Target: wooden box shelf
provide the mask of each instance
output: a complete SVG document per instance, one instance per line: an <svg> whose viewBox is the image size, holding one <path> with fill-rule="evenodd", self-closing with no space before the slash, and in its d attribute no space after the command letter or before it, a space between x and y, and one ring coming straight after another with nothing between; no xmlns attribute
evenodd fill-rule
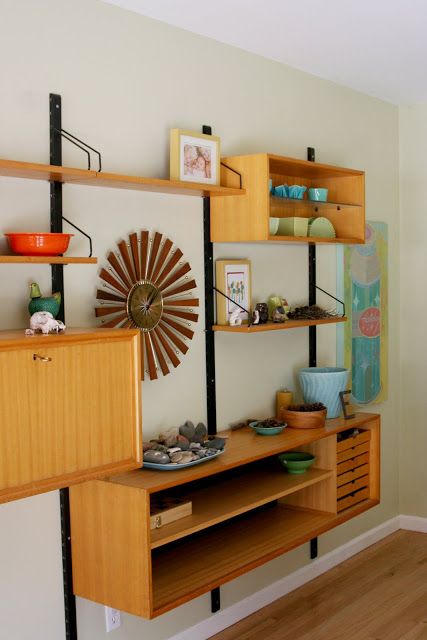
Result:
<svg viewBox="0 0 427 640"><path fill-rule="evenodd" d="M249 325L232 326L228 325L213 325L213 330L219 332L242 333L248 334L269 331L276 331L293 329L312 326L317 326L329 324L335 324L348 321L346 316L315 320L288 320L283 323L278 323L268 322L264 324L247 326Z"/></svg>
<svg viewBox="0 0 427 640"><path fill-rule="evenodd" d="M235 186L237 177L229 168L242 174L242 183L246 193L240 198L215 198L211 205L211 238L213 242L245 242L264 241L287 242L340 243L352 244L365 242L364 172L263 153L254 155L227 157L223 161L226 166L222 168L222 183L230 187ZM285 236L270 236L269 231L269 217L291 217L293 216L310 217L325 216L334 226L337 238L325 238ZM322 203L303 200L284 199L270 196L269 179L275 187L282 184L297 184L312 187L328 188L329 202Z"/></svg>
<svg viewBox="0 0 427 640"><path fill-rule="evenodd" d="M379 416L372 414L357 414L356 418L346 421L339 419L327 421L325 428L308 430L286 429L282 434L272 437L257 436L250 428L230 433L225 452L215 460L196 467L162 473L143 469L75 486L70 489L72 534L74 591L78 595L147 618L153 618L242 574L303 543L377 504L379 500ZM362 487L363 498L350 496L353 501L338 513L337 459L337 433L357 427L370 436L368 442L352 443L348 450L361 446L368 447L369 482ZM150 532L150 498L168 490L192 502L192 514ZM294 449L309 451L316 455L316 465L301 476L287 475L280 467L276 457L281 452Z"/></svg>
<svg viewBox="0 0 427 640"><path fill-rule="evenodd" d="M123 330L110 331L102 329L84 330L67 329L64 334L24 336L24 331L0 331L0 402L1 410L0 433L0 502L11 500L63 487L92 478L137 468L141 463L141 431L139 373L139 332Z"/></svg>

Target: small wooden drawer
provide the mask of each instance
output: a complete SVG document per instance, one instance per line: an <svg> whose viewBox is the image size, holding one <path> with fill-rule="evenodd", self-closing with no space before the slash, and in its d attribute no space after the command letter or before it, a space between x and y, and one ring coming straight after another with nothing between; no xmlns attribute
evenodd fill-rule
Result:
<svg viewBox="0 0 427 640"><path fill-rule="evenodd" d="M369 497L369 490L367 487L348 495L338 500L337 505L337 511L338 513L350 507L355 505Z"/></svg>
<svg viewBox="0 0 427 640"><path fill-rule="evenodd" d="M369 453L365 453L345 461L337 465L337 474L338 476L344 473L355 469L361 466L369 463Z"/></svg>
<svg viewBox="0 0 427 640"><path fill-rule="evenodd" d="M358 457L358 456L369 452L370 445L369 441L361 444L354 447L349 448L341 452L337 453L337 463L339 464L347 460Z"/></svg>
<svg viewBox="0 0 427 640"><path fill-rule="evenodd" d="M350 483L356 480L361 477L369 474L369 464L364 464L360 466L347 472L337 476L337 487Z"/></svg>
<svg viewBox="0 0 427 640"><path fill-rule="evenodd" d="M369 476L365 475L354 480L341 486L337 490L337 498L338 500L346 496L369 486Z"/></svg>
<svg viewBox="0 0 427 640"><path fill-rule="evenodd" d="M339 453L357 446L370 441L371 436L370 431L363 431L358 434L354 436L345 439L337 443L337 453Z"/></svg>

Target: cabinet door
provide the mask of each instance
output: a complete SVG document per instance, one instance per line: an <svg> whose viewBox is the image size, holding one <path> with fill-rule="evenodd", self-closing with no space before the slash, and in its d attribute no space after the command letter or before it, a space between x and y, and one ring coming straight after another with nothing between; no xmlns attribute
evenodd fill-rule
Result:
<svg viewBox="0 0 427 640"><path fill-rule="evenodd" d="M139 395L136 336L123 339L85 341L62 344L47 343L28 348L0 352L0 401L2 406L0 428L0 501L61 487L94 477L140 466L141 454Z"/></svg>

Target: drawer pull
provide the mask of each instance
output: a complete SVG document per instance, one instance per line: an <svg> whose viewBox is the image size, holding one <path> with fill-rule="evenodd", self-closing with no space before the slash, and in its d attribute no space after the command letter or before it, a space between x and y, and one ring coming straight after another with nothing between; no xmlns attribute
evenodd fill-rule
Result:
<svg viewBox="0 0 427 640"><path fill-rule="evenodd" d="M33 360L39 360L42 362L51 362L52 360L52 358L43 356L40 355L35 353L34 355L33 353Z"/></svg>

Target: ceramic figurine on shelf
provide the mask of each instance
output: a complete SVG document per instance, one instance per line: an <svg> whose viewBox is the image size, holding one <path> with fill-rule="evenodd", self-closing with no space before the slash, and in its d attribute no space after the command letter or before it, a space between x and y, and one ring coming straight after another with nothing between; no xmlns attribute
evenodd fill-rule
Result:
<svg viewBox="0 0 427 640"><path fill-rule="evenodd" d="M276 308L282 305L282 298L278 296L274 295L272 295L268 300L268 314L269 320L273 320L273 314Z"/></svg>
<svg viewBox="0 0 427 640"><path fill-rule="evenodd" d="M66 329L65 324L62 322L54 319L52 313L45 311L40 311L35 313L31 316L30 323L30 328L25 331L25 335L33 335L37 332L41 332L42 334L46 335L50 333L57 333Z"/></svg>
<svg viewBox="0 0 427 640"><path fill-rule="evenodd" d="M288 318L288 314L291 308L286 299L284 298L282 298L281 305L284 309L285 313L285 320L289 319Z"/></svg>
<svg viewBox="0 0 427 640"><path fill-rule="evenodd" d="M284 323L287 318L284 306L277 306L273 311L272 317L272 321L275 323Z"/></svg>
<svg viewBox="0 0 427 640"><path fill-rule="evenodd" d="M254 325L258 325L260 316L259 315L259 311L256 309L255 308L252 312L252 319L251 324Z"/></svg>
<svg viewBox="0 0 427 640"><path fill-rule="evenodd" d="M259 319L257 323L255 324L263 324L267 323L268 319L268 307L267 303L258 303L255 308L255 312L258 312Z"/></svg>
<svg viewBox="0 0 427 640"><path fill-rule="evenodd" d="M30 286L30 301L28 307L30 315L32 315L37 312L44 311L51 313L54 318L58 315L61 303L61 293L54 293L50 296L46 297L42 297L39 285L34 282Z"/></svg>
<svg viewBox="0 0 427 640"><path fill-rule="evenodd" d="M240 326L242 323L242 319L240 316L241 310L237 307L231 314L229 320L229 325L232 326Z"/></svg>

